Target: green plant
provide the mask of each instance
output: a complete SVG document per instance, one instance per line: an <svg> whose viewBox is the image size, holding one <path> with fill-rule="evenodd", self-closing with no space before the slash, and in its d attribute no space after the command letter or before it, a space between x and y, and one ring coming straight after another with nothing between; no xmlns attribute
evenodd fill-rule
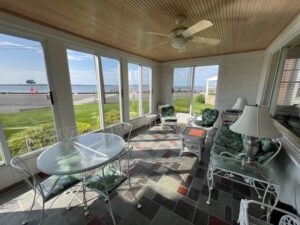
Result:
<svg viewBox="0 0 300 225"><path fill-rule="evenodd" d="M205 103L205 95L201 94L198 95L194 97L196 102L199 103Z"/></svg>

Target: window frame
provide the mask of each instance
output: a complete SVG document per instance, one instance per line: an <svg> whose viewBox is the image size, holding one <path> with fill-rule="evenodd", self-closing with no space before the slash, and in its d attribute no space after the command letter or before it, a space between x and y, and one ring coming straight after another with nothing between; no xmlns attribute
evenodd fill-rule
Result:
<svg viewBox="0 0 300 225"><path fill-rule="evenodd" d="M92 132L99 130L103 130L104 128L104 119L103 112L102 97L101 74L102 70L99 68L101 68L101 64L98 59L99 58L97 53L94 51L87 48L82 47L78 46L70 45L67 44L65 48L66 54L66 56L68 56L67 54L67 50L70 50L80 52L86 54L92 55L93 57L93 61L95 66L96 80L97 81L96 83L98 94L98 99L99 99L97 103L98 104L99 116L100 116L99 121L99 129L93 130ZM71 81L71 77L69 65L68 58L67 59L68 68L69 82L72 87ZM74 102L72 101L73 108L75 121L74 127L76 128L76 132L77 132L76 121L75 111Z"/></svg>
<svg viewBox="0 0 300 225"><path fill-rule="evenodd" d="M47 53L47 45L46 38L37 34L31 34L27 32L23 32L19 30L13 30L1 27L0 30L0 34L28 40L40 43L42 51L42 57L44 64L44 68L49 91L48 95L55 93L55 86L51 76L50 75L49 63ZM3 160L0 164L0 167L4 166L8 166L12 157L8 145L8 141L5 135L3 125L0 119L0 141L1 149L0 149ZM55 107L50 100L50 105L51 109L54 128L55 133L57 134L57 126L59 119L59 114L56 107ZM18 156L25 158L31 155L39 154L45 147L42 147Z"/></svg>
<svg viewBox="0 0 300 225"><path fill-rule="evenodd" d="M192 115L192 110L193 112L192 106L194 95L194 89L195 77L196 67L216 66L218 66L218 70L217 77L218 77L216 87L216 95L214 104L214 108L217 108L218 97L219 91L219 82L221 67L221 62L211 62L213 63L195 64L183 64L173 65L172 70L172 90L174 86L174 75L175 69L186 68L190 68L191 70L191 83L190 81L191 89L190 99L189 108L189 115ZM173 101L173 92L172 94L172 103Z"/></svg>
<svg viewBox="0 0 300 225"><path fill-rule="evenodd" d="M139 94L138 98L139 104L138 112L138 116L134 118L130 119L130 115L129 98L129 76L128 78L128 82L127 86L128 90L128 115L129 121L131 121L142 117L153 112L152 106L153 100L153 66L150 65L145 63L141 63L136 61L128 61L127 64L127 75L129 70L129 69L128 65L131 64L138 66L139 73L138 74L138 78L139 82L138 86ZM143 91L142 93L143 87L143 67L148 68L151 70L149 82L149 104L149 112L143 112L143 95L142 97Z"/></svg>
<svg viewBox="0 0 300 225"><path fill-rule="evenodd" d="M104 93L105 96L104 89L104 82L102 62L102 57L107 58L114 60L117 60L119 63L118 72L119 70L119 102L120 118L120 122L122 122L124 121L123 112L123 86L122 77L121 62L121 58L109 56L105 54L97 54L98 61L99 65L98 64L99 74L100 77L99 77L101 89L100 96L102 112L102 122L103 126L102 129L106 128L105 127L104 118L104 104L102 100L104 96L101 95ZM112 123L111 125L113 125ZM110 126L109 124L108 126ZM103 92L102 91L103 89Z"/></svg>

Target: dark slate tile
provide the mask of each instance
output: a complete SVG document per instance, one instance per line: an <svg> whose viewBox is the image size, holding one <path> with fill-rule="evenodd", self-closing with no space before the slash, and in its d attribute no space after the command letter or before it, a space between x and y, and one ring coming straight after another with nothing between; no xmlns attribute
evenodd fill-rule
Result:
<svg viewBox="0 0 300 225"><path fill-rule="evenodd" d="M131 190L129 190L124 194L125 196L126 197L131 200L134 198L133 193L132 192L133 190L134 193L135 195L141 190L142 186L140 185L136 186L133 186L132 189L132 191Z"/></svg>
<svg viewBox="0 0 300 225"><path fill-rule="evenodd" d="M239 201L242 199L245 199L245 195L242 194L237 192L233 192L232 195L234 200L235 199Z"/></svg>
<svg viewBox="0 0 300 225"><path fill-rule="evenodd" d="M230 187L218 182L215 183L215 188L223 191L229 193L231 193L231 187Z"/></svg>
<svg viewBox="0 0 300 225"><path fill-rule="evenodd" d="M215 200L218 200L219 190L215 189L214 188L211 192L211 198ZM207 185L203 185L202 192L200 193L204 195L207 196L208 196L209 192L208 187Z"/></svg>
<svg viewBox="0 0 300 225"><path fill-rule="evenodd" d="M114 225L111 215L108 213L106 213L101 219L101 223L98 224L100 225L104 225L102 224L109 225ZM118 224L121 220L121 219L114 211L114 218L116 223ZM93 223L91 224L95 225L98 225L97 221L98 222L97 220L95 224ZM89 223L88 225L90 225Z"/></svg>
<svg viewBox="0 0 300 225"><path fill-rule="evenodd" d="M224 178L221 178L221 182L222 184L227 186L230 187L232 186L232 181L228 179Z"/></svg>
<svg viewBox="0 0 300 225"><path fill-rule="evenodd" d="M193 177L189 175L185 175L182 180L181 182L181 186L186 187L184 188L189 188L190 184L191 185Z"/></svg>
<svg viewBox="0 0 300 225"><path fill-rule="evenodd" d="M207 172L208 171L202 168L198 168L195 174L195 176L201 179L204 179L206 176Z"/></svg>
<svg viewBox="0 0 300 225"><path fill-rule="evenodd" d="M152 199L156 202L162 206L170 210L173 210L176 204L176 202L163 196L159 194L156 194L154 198Z"/></svg>
<svg viewBox="0 0 300 225"><path fill-rule="evenodd" d="M227 206L225 206L225 221L229 223L233 222L232 221L232 211L231 207Z"/></svg>
<svg viewBox="0 0 300 225"><path fill-rule="evenodd" d="M192 222L193 216L194 216L195 208L195 207L181 200L179 200L174 211L176 214L182 217L191 222Z"/></svg>
<svg viewBox="0 0 300 225"><path fill-rule="evenodd" d="M205 212L199 209L197 209L196 212L195 216L193 220L193 224L198 225L207 225L208 221L208 215L209 217L208 213Z"/></svg>
<svg viewBox="0 0 300 225"><path fill-rule="evenodd" d="M188 198L193 199L191 200L197 201L200 193L200 190L194 189L196 188L191 187L188 193Z"/></svg>
<svg viewBox="0 0 300 225"><path fill-rule="evenodd" d="M176 162L172 164L170 168L174 169L172 170L177 170L179 167L180 165L181 164Z"/></svg>
<svg viewBox="0 0 300 225"><path fill-rule="evenodd" d="M154 171L149 171L148 174L148 178L151 180L155 182L159 182L160 178L161 180L162 175Z"/></svg>
<svg viewBox="0 0 300 225"><path fill-rule="evenodd" d="M136 206L135 208L138 212L147 218L151 221L154 217L158 210L159 210L160 206L156 203L149 199L145 197L143 197L138 201L142 204L142 208L140 209L139 210Z"/></svg>
<svg viewBox="0 0 300 225"><path fill-rule="evenodd" d="M209 221L209 225L231 225L222 220L218 218L211 215L210 216Z"/></svg>
<svg viewBox="0 0 300 225"><path fill-rule="evenodd" d="M134 209L118 224L121 225L149 225L150 223L150 221L135 210Z"/></svg>
<svg viewBox="0 0 300 225"><path fill-rule="evenodd" d="M233 182L232 186L233 190L233 191L238 192L244 195L250 196L251 193L250 190L249 186L244 185L239 183Z"/></svg>
<svg viewBox="0 0 300 225"><path fill-rule="evenodd" d="M205 161L201 160L199 163L199 167L200 166L204 168L208 168L209 163Z"/></svg>

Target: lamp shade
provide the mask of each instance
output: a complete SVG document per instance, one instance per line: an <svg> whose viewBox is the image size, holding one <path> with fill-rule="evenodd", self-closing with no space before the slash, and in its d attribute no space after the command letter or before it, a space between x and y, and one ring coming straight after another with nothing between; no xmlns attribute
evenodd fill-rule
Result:
<svg viewBox="0 0 300 225"><path fill-rule="evenodd" d="M242 110L240 111L244 110L244 109L247 104L247 99L245 98L239 98L235 101L237 102L233 105L232 109L238 110Z"/></svg>
<svg viewBox="0 0 300 225"><path fill-rule="evenodd" d="M236 122L230 126L231 130L237 133L243 134L251 137L264 138L272 138L281 136L281 135L276 128L273 123L271 116L270 116L268 107L258 106L245 106L245 108L242 114Z"/></svg>

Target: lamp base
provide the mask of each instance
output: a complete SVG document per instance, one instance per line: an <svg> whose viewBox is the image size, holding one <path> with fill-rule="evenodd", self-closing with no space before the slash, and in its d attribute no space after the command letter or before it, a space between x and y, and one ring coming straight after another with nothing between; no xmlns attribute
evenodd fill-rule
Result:
<svg viewBox="0 0 300 225"><path fill-rule="evenodd" d="M256 155L259 149L259 147L256 141L256 138L248 136L246 136L243 143L244 149L246 153L246 159L242 160L242 168L249 168L253 169L257 167L256 166L254 162L255 158Z"/></svg>

